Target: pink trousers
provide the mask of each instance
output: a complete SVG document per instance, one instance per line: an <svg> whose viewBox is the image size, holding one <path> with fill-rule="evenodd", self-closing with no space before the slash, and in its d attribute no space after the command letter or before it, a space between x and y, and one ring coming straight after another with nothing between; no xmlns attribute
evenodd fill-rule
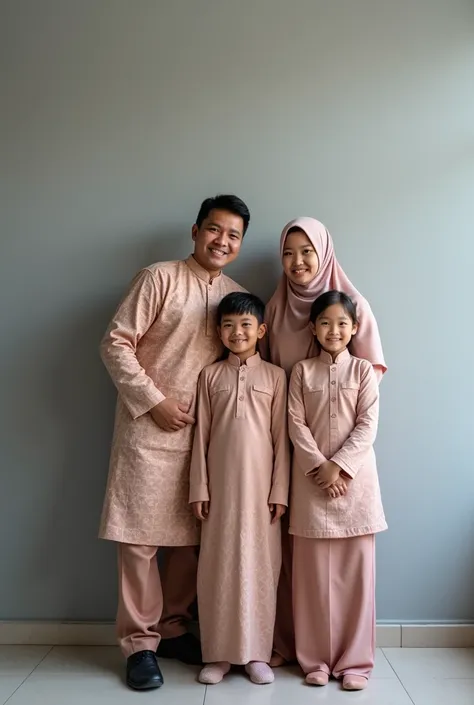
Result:
<svg viewBox="0 0 474 705"><path fill-rule="evenodd" d="M288 533L289 525L289 515L287 512L281 520L282 526L282 564L278 587L276 615L273 645L273 651L283 658L286 662L291 662L296 660L294 627L292 603L292 573L293 551L293 536Z"/></svg>
<svg viewBox="0 0 474 705"><path fill-rule="evenodd" d="M170 547L164 549L163 564L160 577L157 559L158 547L118 543L118 554L119 599L116 624L119 643L125 658L140 650L156 650L161 638L170 638L182 635L186 632L186 624L191 618L191 607L196 598L197 582L197 562L198 546Z"/></svg>
<svg viewBox="0 0 474 705"><path fill-rule="evenodd" d="M359 537L336 539L313 539L294 537L293 552L293 594L296 652L298 661L305 674L317 671L322 671L337 678L350 675L370 676L374 663L375 639L375 538L373 534Z"/></svg>

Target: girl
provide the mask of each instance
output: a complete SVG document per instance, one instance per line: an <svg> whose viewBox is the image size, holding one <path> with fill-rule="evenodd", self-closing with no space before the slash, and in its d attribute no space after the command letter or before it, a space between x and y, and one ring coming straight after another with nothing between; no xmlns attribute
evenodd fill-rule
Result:
<svg viewBox="0 0 474 705"><path fill-rule="evenodd" d="M326 685L331 674L336 678L343 678L343 689L360 690L366 687L374 662L375 624L375 545L374 534L387 528L382 505L373 448L377 428L379 399L376 375L370 362L352 356L347 349L353 337L357 335L359 323L355 304L347 294L337 291L329 291L318 298L311 308L310 327L316 339L318 355L296 364L291 375L289 394L289 432L294 448L290 510L290 532L294 537L293 562L294 614L296 652L298 661L306 675L306 683L313 685Z"/></svg>
<svg viewBox="0 0 474 705"><path fill-rule="evenodd" d="M221 681L233 665L243 665L252 682L260 684L271 683L275 677L268 663L271 657L276 606L276 597L281 561L280 518L286 510L290 470L289 441L287 431L287 380L283 370L261 359L256 344L265 335L264 304L255 296L244 293L234 293L225 297L219 305L217 314L220 337L229 354L227 358L204 369L200 377L197 410L197 420L190 474L190 498L195 516L203 522L198 573L198 601L203 660L205 664L199 678L202 683L215 684Z"/></svg>
<svg viewBox="0 0 474 705"><path fill-rule="evenodd" d="M377 323L369 305L353 285L336 259L332 238L323 224L312 218L300 217L287 224L281 233L280 252L284 271L276 291L267 306L265 315L268 333L261 346L263 357L284 368L289 376L295 363L314 355L314 340L309 325L309 316L312 303L320 294L332 289L342 290L349 294L357 305L359 320L359 327L351 342L350 349L355 356L368 360L373 365L379 382L386 369ZM285 529L285 517L282 524L282 569L279 587L272 667L295 659L291 588L291 538Z"/></svg>

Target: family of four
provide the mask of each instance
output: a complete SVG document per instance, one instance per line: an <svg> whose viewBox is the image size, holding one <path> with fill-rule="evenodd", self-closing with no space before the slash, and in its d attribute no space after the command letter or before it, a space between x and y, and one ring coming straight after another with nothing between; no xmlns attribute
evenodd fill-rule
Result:
<svg viewBox="0 0 474 705"><path fill-rule="evenodd" d="M203 667L198 679L206 684L218 684L234 665L243 666L252 683L272 683L273 667L298 660L309 685L325 686L332 675L348 690L364 689L373 667L375 624L375 534L386 528L373 449L378 420L378 384L386 368L376 322L369 305L352 284L336 260L332 240L324 225L311 218L298 218L285 226L281 238L282 279L267 307L221 271L238 257L251 217L246 204L234 195L222 195L204 200L192 229L194 252L187 260L153 264L138 273L113 317L101 345L102 358L119 393L111 457L100 535L118 544L119 602L117 616L117 637L127 661L127 684L137 690L160 687L164 682L157 658L174 658ZM197 596L201 641L191 630Z"/></svg>

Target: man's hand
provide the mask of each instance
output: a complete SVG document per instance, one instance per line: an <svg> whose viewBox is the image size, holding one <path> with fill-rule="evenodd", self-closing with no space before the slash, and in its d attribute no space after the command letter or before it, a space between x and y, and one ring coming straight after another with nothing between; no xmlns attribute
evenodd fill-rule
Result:
<svg viewBox="0 0 474 705"><path fill-rule="evenodd" d="M193 513L196 518L201 521L206 521L208 517L209 513L209 501L205 501L201 502L193 502L191 505Z"/></svg>
<svg viewBox="0 0 474 705"><path fill-rule="evenodd" d="M335 483L340 477L341 469L337 464L331 461L326 461L320 466L316 475L315 480L318 485L321 489L327 489Z"/></svg>
<svg viewBox="0 0 474 705"><path fill-rule="evenodd" d="M187 413L189 408L174 398L167 398L151 409L150 413L154 421L162 430L170 432L175 432L185 427L186 425L195 423L195 419Z"/></svg>
<svg viewBox="0 0 474 705"><path fill-rule="evenodd" d="M271 522L272 525L277 523L285 513L287 509L285 505L269 503L269 509L272 517Z"/></svg>

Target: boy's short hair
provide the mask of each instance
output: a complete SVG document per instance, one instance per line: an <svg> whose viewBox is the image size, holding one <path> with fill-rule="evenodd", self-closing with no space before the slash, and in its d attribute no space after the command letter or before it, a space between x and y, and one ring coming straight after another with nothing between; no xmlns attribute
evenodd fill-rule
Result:
<svg viewBox="0 0 474 705"><path fill-rule="evenodd" d="M203 222L209 215L212 210L216 209L228 211L233 214L241 217L244 225L243 232L244 236L249 226L250 218L250 213L248 207L241 199L234 195L230 194L221 194L205 199L202 203L196 221L196 225L200 228Z"/></svg>
<svg viewBox="0 0 474 705"><path fill-rule="evenodd" d="M227 315L252 315L256 317L260 326L264 323L265 305L260 298L252 294L241 292L234 292L225 296L218 305L217 314L217 323L219 327L223 317Z"/></svg>

